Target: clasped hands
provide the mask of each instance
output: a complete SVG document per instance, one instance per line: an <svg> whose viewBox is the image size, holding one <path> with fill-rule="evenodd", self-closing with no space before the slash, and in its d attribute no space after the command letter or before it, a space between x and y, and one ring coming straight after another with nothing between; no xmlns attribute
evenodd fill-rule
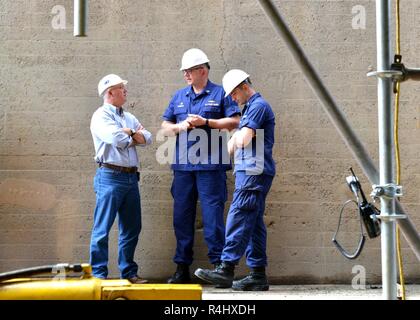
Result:
<svg viewBox="0 0 420 320"><path fill-rule="evenodd" d="M196 128L196 127L203 126L206 124L206 119L196 114L188 114L188 115L187 119L183 120L182 122L178 123L179 129L181 131L185 131Z"/></svg>

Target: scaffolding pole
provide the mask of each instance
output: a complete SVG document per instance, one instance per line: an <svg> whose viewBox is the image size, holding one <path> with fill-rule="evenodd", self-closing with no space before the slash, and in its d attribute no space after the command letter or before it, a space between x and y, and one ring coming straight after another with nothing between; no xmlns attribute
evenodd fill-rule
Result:
<svg viewBox="0 0 420 320"><path fill-rule="evenodd" d="M392 100L392 79L388 77L382 77L378 76L378 120L379 142L379 156L380 180L379 184L382 186L391 186L395 184L393 168L394 166L394 146ZM383 298L389 300L396 300L397 296L397 291L396 238L395 219L390 218L395 215L395 193L392 193L388 196L381 196L381 250L382 272ZM391 0L376 0L376 24L377 46L377 64L378 72L391 70L390 25Z"/></svg>
<svg viewBox="0 0 420 320"><path fill-rule="evenodd" d="M345 116L326 87L315 69L310 62L301 46L287 25L280 13L270 0L258 0L261 6L277 32L285 42L287 46L315 94L317 95L325 111L343 139L349 149L369 180L374 185L378 185L382 181L388 181L388 174L384 177L380 177L377 169L372 159L359 138L350 125ZM420 261L420 236L410 218L407 216L399 202L394 202L397 211L399 215L405 215L405 219L398 219L397 221L409 245ZM389 4L387 0L377 0L383 2L377 2L381 9L377 9L380 14L381 21L389 18ZM381 36L379 41L387 40L388 55L389 55L389 24L386 32L381 31ZM384 81L380 81L378 85L385 92L379 93L382 98L388 90L388 82ZM391 97L391 90L388 94L385 101L390 101ZM386 18L383 17L384 10L387 11ZM392 240L386 243L388 248ZM388 39L381 39L384 34ZM388 70L390 65L387 65L384 70ZM391 273L387 278L394 277ZM387 63L391 63L388 58ZM388 287L386 292L390 291ZM390 232L387 230L385 234ZM393 127L391 126L385 130Z"/></svg>

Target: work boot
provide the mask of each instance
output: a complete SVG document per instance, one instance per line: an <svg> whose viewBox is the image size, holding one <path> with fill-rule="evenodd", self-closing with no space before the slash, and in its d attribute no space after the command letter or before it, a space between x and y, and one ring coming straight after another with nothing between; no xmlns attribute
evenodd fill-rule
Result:
<svg viewBox="0 0 420 320"><path fill-rule="evenodd" d="M231 263L227 262L222 262L213 270L204 269L198 268L194 273L197 277L203 280L213 284L218 288L230 288L232 284L234 275L234 271L235 265Z"/></svg>
<svg viewBox="0 0 420 320"><path fill-rule="evenodd" d="M269 286L264 267L259 267L257 268L252 268L250 274L244 278L238 281L234 281L232 285L232 289L236 291L269 291Z"/></svg>
<svg viewBox="0 0 420 320"><path fill-rule="evenodd" d="M172 284L186 284L191 282L191 280L189 270L189 266L185 264L178 264L177 267L176 271L173 275L173 276L168 279L167 283Z"/></svg>
<svg viewBox="0 0 420 320"><path fill-rule="evenodd" d="M220 261L218 262L214 264L213 263L214 269L215 270L221 266L222 262ZM223 285L215 285L215 288L225 288L225 286Z"/></svg>

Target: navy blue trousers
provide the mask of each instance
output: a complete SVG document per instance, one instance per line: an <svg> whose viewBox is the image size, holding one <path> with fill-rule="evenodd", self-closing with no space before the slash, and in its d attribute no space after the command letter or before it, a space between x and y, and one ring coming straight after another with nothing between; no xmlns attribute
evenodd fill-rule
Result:
<svg viewBox="0 0 420 320"><path fill-rule="evenodd" d="M267 266L266 244L267 238L267 233L263 218L264 214L266 197L271 187L273 176L265 175L246 175L244 171L236 172L235 183L235 189L231 206L230 207L226 223L226 240L221 259L232 263L237 264L243 255L246 254L246 264L251 268Z"/></svg>
<svg viewBox="0 0 420 320"><path fill-rule="evenodd" d="M209 261L213 264L219 262L224 244L225 229L224 222L224 205L227 198L226 175L226 171L183 171L175 170L171 191L174 200L173 215L173 224L177 243L176 252L173 261L177 264L185 264L190 265L193 260L193 250L197 200L199 199L201 204L204 236L208 249L208 255Z"/></svg>

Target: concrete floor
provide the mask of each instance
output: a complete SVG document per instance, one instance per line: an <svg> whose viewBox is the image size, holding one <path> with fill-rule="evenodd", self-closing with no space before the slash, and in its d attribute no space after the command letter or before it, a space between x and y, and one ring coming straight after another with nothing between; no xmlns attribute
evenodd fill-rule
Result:
<svg viewBox="0 0 420 320"><path fill-rule="evenodd" d="M265 292L238 292L231 289L218 289L211 286L203 285L203 290L202 299L205 300L382 300L382 289L380 285L374 286L368 286L363 290L354 290L351 285L274 285L270 286L270 290ZM420 300L420 285L406 285L406 300Z"/></svg>

